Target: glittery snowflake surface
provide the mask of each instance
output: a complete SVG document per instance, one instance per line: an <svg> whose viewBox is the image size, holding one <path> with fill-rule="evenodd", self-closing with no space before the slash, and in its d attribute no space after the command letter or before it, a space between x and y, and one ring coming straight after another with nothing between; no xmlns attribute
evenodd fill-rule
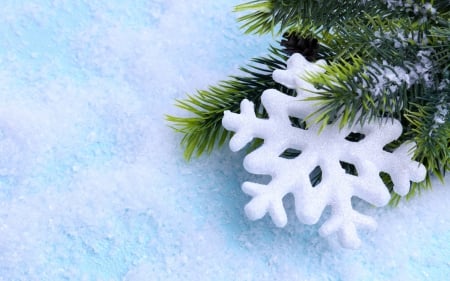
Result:
<svg viewBox="0 0 450 281"><path fill-rule="evenodd" d="M319 230L322 237L336 232L341 245L347 248L358 248L361 242L356 231L360 228L376 229L376 223L371 217L364 215L353 209L351 199L355 196L376 206L384 206L390 201L390 195L380 176L380 171L389 174L394 184L394 191L401 195L407 194L410 187L410 181L422 181L425 176L425 168L417 162L411 160L411 153L415 143L404 143L392 153L384 150L385 145L395 140L401 135L402 125L396 120L379 120L360 126L338 128L337 122L327 125L321 132L318 125L312 125L305 129L295 126L291 120L302 120L315 110L313 103L301 100L313 94L307 90L313 86L303 79L305 74L311 74L323 71L324 62L310 63L297 53L288 60L286 70L276 70L273 75L274 80L286 86L297 90L297 97L288 96L274 89L267 89L262 96L262 103L269 115L268 120L256 117L253 104L247 100L242 100L240 113L225 112L223 122L224 128L236 132L230 141L230 148L234 151L240 150L255 138L263 139L264 143L257 149L246 156L244 160L244 168L253 174L270 175L272 180L266 185L247 181L242 185L243 191L253 197L244 209L251 220L261 219L268 212L276 226L283 227L288 222L282 199L291 192L295 199L296 214L299 220L307 225L317 223L326 207L331 205L331 214ZM321 179L318 184L311 181L310 173L321 170ZM343 168L343 164L353 165L355 172L350 174ZM297 151L296 157L285 157L286 151ZM350 134L361 136L356 140L348 138Z"/></svg>

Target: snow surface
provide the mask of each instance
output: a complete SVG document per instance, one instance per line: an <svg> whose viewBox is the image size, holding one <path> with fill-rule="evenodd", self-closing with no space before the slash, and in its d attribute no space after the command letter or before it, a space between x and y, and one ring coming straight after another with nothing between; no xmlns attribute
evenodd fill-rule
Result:
<svg viewBox="0 0 450 281"><path fill-rule="evenodd" d="M173 106L173 101L237 72L237 68L254 56L264 54L271 37L242 36L231 10L238 0L209 1L141 0L67 1L33 0L25 1L3 0L0 12L0 173L0 280L238 280L444 280L450 273L450 213L448 209L449 188L436 183L433 190L395 208L375 209L355 201L360 211L375 217L380 224L376 233L361 233L363 244L359 251L342 250L333 238L326 240L318 236L316 227L293 222L283 229L276 228L268 217L253 223L245 217L243 207L249 199L240 189L240 182L252 178L241 166L243 154L233 154L227 148L186 164L178 144L181 137L170 130L164 120L164 113L180 113ZM292 198L287 198L288 216L294 217Z"/></svg>

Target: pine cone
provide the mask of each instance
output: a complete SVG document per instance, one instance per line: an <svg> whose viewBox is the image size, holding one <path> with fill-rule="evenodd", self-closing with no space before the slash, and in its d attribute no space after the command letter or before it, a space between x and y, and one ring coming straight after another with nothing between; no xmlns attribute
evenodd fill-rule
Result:
<svg viewBox="0 0 450 281"><path fill-rule="evenodd" d="M290 34L286 33L283 36L284 39L281 42L281 46L284 47L283 51L290 56L295 53L299 53L303 55L308 61L313 62L316 60L316 56L319 48L318 40L314 38L307 38L299 37L293 33Z"/></svg>

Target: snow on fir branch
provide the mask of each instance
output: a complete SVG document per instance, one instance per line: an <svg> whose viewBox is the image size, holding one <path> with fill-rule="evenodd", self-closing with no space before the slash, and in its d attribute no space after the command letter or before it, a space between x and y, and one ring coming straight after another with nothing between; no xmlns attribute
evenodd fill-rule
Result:
<svg viewBox="0 0 450 281"><path fill-rule="evenodd" d="M415 1L411 0L386 0L387 6L389 8L399 8L409 12L411 12L417 15L421 15L425 18L422 20L426 20L426 17L435 15L437 11L436 8L434 8L432 3L428 2L424 3L415 3Z"/></svg>
<svg viewBox="0 0 450 281"><path fill-rule="evenodd" d="M433 82L430 71L432 70L433 66L432 61L429 59L431 52L422 50L417 53L417 57L419 59L415 64L405 62L405 66L395 66L391 65L385 60L380 64L374 63L367 68L366 75L370 75L370 73L375 73L374 81L368 85L367 83L363 85L368 88L372 95L378 96L382 94L382 92L388 90L393 93L397 92L401 86L405 86L407 90L421 79L427 86L431 86ZM359 90L357 93L361 93Z"/></svg>

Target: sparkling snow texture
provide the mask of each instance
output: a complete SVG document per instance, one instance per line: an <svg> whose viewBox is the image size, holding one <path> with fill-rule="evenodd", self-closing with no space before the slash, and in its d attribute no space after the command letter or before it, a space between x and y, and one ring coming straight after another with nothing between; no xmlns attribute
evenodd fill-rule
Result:
<svg viewBox="0 0 450 281"><path fill-rule="evenodd" d="M73 1L33 0L25 1L3 0L0 11L0 214L0 281L112 280L117 281L182 280L445 280L450 274L450 213L448 209L449 188L436 183L434 190L392 209L388 207L374 209L360 201L355 208L378 220L378 231L369 235L360 233L363 244L359 251L348 251L336 246L335 240L318 238L317 227L291 223L279 230L267 219L251 222L245 218L243 207L249 199L239 188L239 183L253 178L241 168L242 154L230 153L228 147L210 156L186 163L182 158L182 150L178 144L182 135L175 135L164 121L164 113L184 114L173 107L174 100L237 73L237 68L254 56L265 54L270 38L241 35L231 11L237 0L197 1L154 0L85 0ZM291 220L294 213L292 199L286 198L287 216Z"/></svg>
<svg viewBox="0 0 450 281"><path fill-rule="evenodd" d="M299 220L307 224L316 224L327 205L331 206L332 214L319 230L321 235L327 236L337 231L342 246L349 248L358 248L361 243L357 233L358 228L376 229L376 223L373 219L354 210L351 201L354 195L378 207L384 206L390 201L390 194L380 178L379 172L385 172L391 175L395 192L401 195L406 195L410 187L410 180L417 182L424 180L426 172L424 166L411 160L411 154L414 147L412 143L404 143L392 153L384 151L383 147L401 136L402 126L398 120L375 120L362 126L358 123L351 127L338 128L339 120L325 127L321 132L320 124L312 124L307 130L298 128L291 124L290 116L303 120L317 107L312 103L303 100L314 93L304 91L314 87L304 79L306 76L324 72L322 60L312 64L299 54L294 54L287 60L287 70L275 70L273 75L275 81L285 86L296 90L297 95L292 97L274 89L265 90L262 96L262 103L269 115L268 119L256 118L254 110L254 104L247 100L242 100L240 113L225 112L223 120L224 127L235 132L230 141L230 150L237 151L241 149L255 138L264 139L264 144L244 158L244 167L251 173L271 176L271 182L266 185L246 181L242 187L245 192L254 198L245 206L246 215L253 220L262 218L267 212L278 227L285 227L287 218L282 199L291 192L294 196L296 213ZM314 187L309 175L318 167L322 170L321 182ZM358 175L348 175L341 166L340 162L354 164ZM286 158L281 155L289 149L294 149L301 152L298 156ZM352 133L360 134L365 137L358 142L350 141L345 138Z"/></svg>

